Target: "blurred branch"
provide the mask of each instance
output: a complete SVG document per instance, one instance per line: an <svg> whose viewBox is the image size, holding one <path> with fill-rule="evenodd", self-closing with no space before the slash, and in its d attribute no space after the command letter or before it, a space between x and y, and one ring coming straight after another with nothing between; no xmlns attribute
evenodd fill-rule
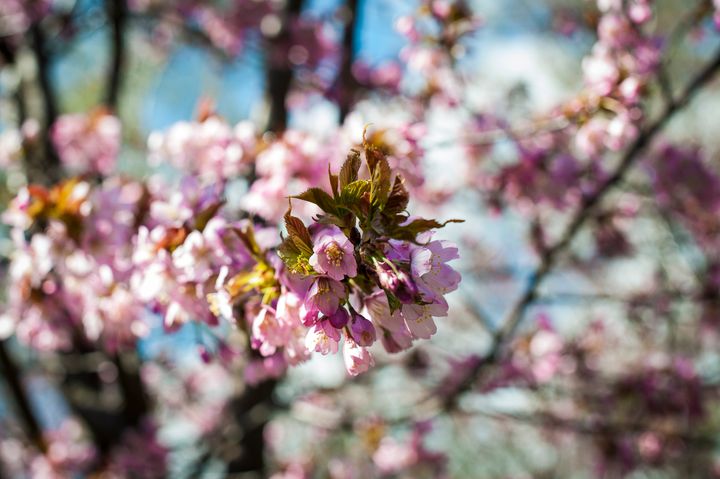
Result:
<svg viewBox="0 0 720 479"><path fill-rule="evenodd" d="M700 294L698 292L681 290L664 290L654 292L651 294L639 294L631 296L618 295L599 293L581 293L561 292L540 296L535 300L535 304L548 304L555 305L567 303L577 304L579 303L598 302L621 303L652 307L658 305L658 301L665 300L673 302L715 303L720 302L720 296L712 296Z"/></svg>
<svg viewBox="0 0 720 479"><path fill-rule="evenodd" d="M264 433L265 427L270 418L272 410L276 408L272 398L277 382L273 380L268 380L256 385L247 387L243 394L232 401L231 409L235 417L235 422L242 430L239 455L229 462L227 473L250 472L263 473L265 467L264 454L265 440Z"/></svg>
<svg viewBox="0 0 720 479"><path fill-rule="evenodd" d="M510 139L514 141L533 138L542 134L564 130L570 125L569 121L563 116L557 116L546 119L542 119L514 128L500 128L483 131L476 133L471 137L443 139L422 143L423 148L428 149L450 147L456 147L459 143L470 146L489 146L506 139Z"/></svg>
<svg viewBox="0 0 720 479"><path fill-rule="evenodd" d="M646 128L628 148L615 169L597 188L593 193L585 197L560 238L555 244L544 251L537 266L524 290L502 322L502 326L497 330L491 347L487 354L472 368L456 390L446 396L444 408L451 408L462 393L471 389L486 367L500 359L504 345L511 338L521 322L526 312L536 299L540 287L555 266L561 253L568 247L609 191L622 181L627 173L654 138L677 112L686 106L696 93L712 79L720 67L720 50L715 55L685 88L677 100L669 101L660 116Z"/></svg>
<svg viewBox="0 0 720 479"><path fill-rule="evenodd" d="M29 173L40 176L37 180L51 183L60 179L60 162L50 137L50 129L55 122L58 114L57 102L50 76L50 59L47 53L47 48L44 34L39 23L34 22L29 29L33 53L36 61L38 85L41 91L41 99L43 108L44 126L42 130L42 138L45 151L37 165L31 165Z"/></svg>
<svg viewBox="0 0 720 479"><path fill-rule="evenodd" d="M128 365L129 358L117 353L113 359L118 371L118 381L124 400L123 413L127 428L138 425L148 412L149 408L147 398L139 371L139 364ZM137 358L136 352L132 357Z"/></svg>
<svg viewBox="0 0 720 479"><path fill-rule="evenodd" d="M286 129L288 121L287 99L293 79L293 71L285 54L284 49L290 37L290 23L301 13L303 0L289 0L280 32L269 41L267 61L268 65L267 78L267 85L270 105L267 131L279 133Z"/></svg>
<svg viewBox="0 0 720 479"><path fill-rule="evenodd" d="M21 372L8 351L6 341L0 341L0 367L2 367L2 375L5 379L13 396L14 401L18 409L20 416L29 438L41 452L45 452L46 446L42 433L42 429L34 415L29 397L22 383Z"/></svg>
<svg viewBox="0 0 720 479"><path fill-rule="evenodd" d="M127 6L125 0L106 0L107 4L107 14L110 21L111 31L111 61L107 80L105 102L113 111L117 109L118 99L121 87L123 70L125 66L126 55L125 40L125 31L128 17Z"/></svg>
<svg viewBox="0 0 720 479"><path fill-rule="evenodd" d="M607 421L597 418L586 419L563 418L547 412L538 412L531 414L514 414L475 410L471 410L472 414L499 421L505 421L510 420L538 427L556 429L574 433L592 436L615 435L652 432L660 434L665 437L680 440L692 446L707 448L713 448L716 443L715 436L697 434L687 430L654 427L650 424L638 421Z"/></svg>
<svg viewBox="0 0 720 479"><path fill-rule="evenodd" d="M15 52L13 48L9 44L5 38L0 38L0 57L4 64L13 64L15 61Z"/></svg>
<svg viewBox="0 0 720 479"><path fill-rule="evenodd" d="M346 18L345 29L342 44L342 62L338 77L336 80L339 105L339 124L343 123L353 104L355 91L358 87L358 83L353 74L352 69L354 58L354 51L356 47L356 38L358 27L357 21L358 17L358 0L348 0L348 4L345 7Z"/></svg>
<svg viewBox="0 0 720 479"><path fill-rule="evenodd" d="M144 21L152 24L164 21L172 27L177 29L183 37L190 42L194 42L207 49L212 54L219 59L226 62L232 60L228 53L217 47L208 36L205 32L192 26L176 15L169 10L164 10L162 7L150 8L150 9L144 13L134 12L127 12L127 16L128 20Z"/></svg>

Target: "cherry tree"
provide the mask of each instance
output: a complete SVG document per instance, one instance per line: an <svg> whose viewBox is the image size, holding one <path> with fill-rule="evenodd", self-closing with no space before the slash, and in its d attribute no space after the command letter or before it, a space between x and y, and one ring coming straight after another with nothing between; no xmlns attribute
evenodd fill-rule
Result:
<svg viewBox="0 0 720 479"><path fill-rule="evenodd" d="M391 8L389 2L215 1L182 0L28 1L1 0L0 9L2 220L1 398L0 477L276 477L628 477L634 474L693 477L720 477L720 459L714 447L720 427L712 406L717 398L719 180L713 115L720 64L720 3L705 0L684 3L658 0L543 1L538 4L419 0ZM157 128L146 128L142 105L163 92L143 89L143 73L182 55L185 47L219 70L245 64L264 76L261 95L242 83L231 88L254 107L250 115L236 115L224 96L203 91L192 114ZM401 47L378 61L368 53L368 39L384 29ZM512 44L515 34L545 41L531 66ZM88 47L94 66L70 82L59 73ZM500 35L501 59L484 64L492 53L485 43L509 24L525 33ZM372 8L393 13L373 26ZM519 83L510 73L533 71Z"/></svg>

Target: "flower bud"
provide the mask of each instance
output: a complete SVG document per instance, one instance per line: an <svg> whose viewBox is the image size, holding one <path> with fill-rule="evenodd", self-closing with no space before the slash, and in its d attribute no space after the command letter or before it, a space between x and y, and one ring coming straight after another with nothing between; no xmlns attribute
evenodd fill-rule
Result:
<svg viewBox="0 0 720 479"><path fill-rule="evenodd" d="M397 297L399 301L405 304L410 304L415 302L418 291L417 287L409 275L404 271L398 268L393 268L387 260L380 263L376 263L376 272L378 276L380 284L383 288L391 292Z"/></svg>
<svg viewBox="0 0 720 479"><path fill-rule="evenodd" d="M336 312L328 317L328 321L333 327L337 329L341 329L349 322L350 316L346 309L340 306Z"/></svg>
<svg viewBox="0 0 720 479"><path fill-rule="evenodd" d="M366 318L354 311L353 310L349 329L352 337L359 346L366 347L372 345L376 338L376 333L373 324Z"/></svg>

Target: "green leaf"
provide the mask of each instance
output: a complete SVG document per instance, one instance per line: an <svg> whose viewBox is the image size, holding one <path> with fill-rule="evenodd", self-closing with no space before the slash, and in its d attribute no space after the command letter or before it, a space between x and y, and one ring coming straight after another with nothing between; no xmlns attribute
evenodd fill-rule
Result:
<svg viewBox="0 0 720 479"><path fill-rule="evenodd" d="M438 229L443 227L449 223L461 223L465 220L453 219L440 223L435 220L423 219L416 219L406 225L389 228L388 234L391 238L415 242L418 234L434 229Z"/></svg>
<svg viewBox="0 0 720 479"><path fill-rule="evenodd" d="M398 214L406 210L409 200L409 194L404 185L404 179L400 176L396 176L395 180L386 205L385 204L384 214L391 215Z"/></svg>
<svg viewBox="0 0 720 479"><path fill-rule="evenodd" d="M383 157L376 164L372 175L372 179L370 197L371 205L381 211L383 210L389 198L391 189L391 170L387 160Z"/></svg>
<svg viewBox="0 0 720 479"><path fill-rule="evenodd" d="M329 163L328 166L328 171L329 181L331 186L331 190L334 198L337 198L338 194L338 186L339 180L338 175L334 175L331 170L330 165Z"/></svg>
<svg viewBox="0 0 720 479"><path fill-rule="evenodd" d="M277 250L279 256L289 271L293 273L306 275L312 273L312 267L310 266L308 261L312 251L303 251L303 250L293 238L287 237L281 244Z"/></svg>
<svg viewBox="0 0 720 479"><path fill-rule="evenodd" d="M207 224L215 215L218 211L225 203L224 201L220 201L212 204L197 214L195 218L195 230L203 231Z"/></svg>
<svg viewBox="0 0 720 479"><path fill-rule="evenodd" d="M374 172L377 165L381 160L385 160L385 156L384 152L377 147L369 143L365 143L365 155L369 170L372 176Z"/></svg>
<svg viewBox="0 0 720 479"><path fill-rule="evenodd" d="M396 311L400 309L402 306L402 304L396 296L387 290L384 290L387 298L390 311L390 314L392 314Z"/></svg>
<svg viewBox="0 0 720 479"><path fill-rule="evenodd" d="M299 199L305 201L315 204L321 208L324 211L331 214L337 214L337 207L334 198L320 188L315 187L307 190L299 195L293 196L291 198Z"/></svg>
<svg viewBox="0 0 720 479"><path fill-rule="evenodd" d="M365 218L369 215L370 209L370 196L371 182L368 180L357 180L343 187L338 200L339 206L349 211L356 216L361 218ZM354 216L347 219L348 227L350 223L354 224Z"/></svg>
<svg viewBox="0 0 720 479"><path fill-rule="evenodd" d="M342 188L339 199L340 205L350 209L351 206L361 201L364 195L369 194L371 188L371 184L369 180L355 180Z"/></svg>
<svg viewBox="0 0 720 479"><path fill-rule="evenodd" d="M357 180L361 163L360 153L356 150L351 150L341 168L339 175L339 184L341 189L343 189L350 184Z"/></svg>
<svg viewBox="0 0 720 479"><path fill-rule="evenodd" d="M295 242L304 246L312 251L312 241L308 229L300 219L291 215L291 211L289 208L284 217L286 229L289 236Z"/></svg>

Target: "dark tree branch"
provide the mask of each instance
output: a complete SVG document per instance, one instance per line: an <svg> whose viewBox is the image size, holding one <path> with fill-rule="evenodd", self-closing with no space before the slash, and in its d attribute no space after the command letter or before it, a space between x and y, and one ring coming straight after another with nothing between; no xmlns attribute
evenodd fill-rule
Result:
<svg viewBox="0 0 720 479"><path fill-rule="evenodd" d="M149 407L147 398L137 365L127 365L128 359L119 354L115 356L114 361L118 371L118 381L124 400L123 414L126 427L132 427L137 426L149 411Z"/></svg>
<svg viewBox="0 0 720 479"><path fill-rule="evenodd" d="M44 34L40 25L36 22L31 25L29 31L33 51L37 67L37 81L42 94L44 125L42 136L44 155L30 155L32 162L28 169L31 180L51 183L60 179L61 171L59 159L50 138L49 132L58 115L57 101L50 77L50 59L47 53L47 48Z"/></svg>
<svg viewBox="0 0 720 479"><path fill-rule="evenodd" d="M288 68L280 68L270 67L268 74L268 90L270 97L270 109L267 130L276 133L281 133L287 128L288 118L288 114L286 102L287 95L290 89L293 77L292 71Z"/></svg>
<svg viewBox="0 0 720 479"><path fill-rule="evenodd" d="M46 446L42 433L42 429L34 415L29 397L22 383L21 373L19 368L15 363L10 353L7 349L7 345L5 341L0 341L0 367L2 367L2 374L7 383L19 412L21 420L29 438L40 451L45 452Z"/></svg>
<svg viewBox="0 0 720 479"><path fill-rule="evenodd" d="M4 38L0 38L0 57L5 64L15 64L15 52L13 47L11 47L9 43Z"/></svg>
<svg viewBox="0 0 720 479"><path fill-rule="evenodd" d="M290 27L291 22L299 15L302 9L303 0L289 0L286 8L285 17L280 32L268 42L268 59L267 81L269 100L270 104L267 131L275 133L281 133L287 128L288 120L287 99L292 83L294 75L292 68L289 63L285 50L291 34Z"/></svg>
<svg viewBox="0 0 720 479"><path fill-rule="evenodd" d="M585 197L560 238L554 245L546 249L523 292L508 313L494 337L490 350L465 377L458 388L446 397L445 407L449 408L453 406L459 395L473 387L475 383L487 366L496 362L501 356L503 348L519 326L526 312L536 299L540 286L554 268L561 253L569 247L574 238L594 212L609 191L619 184L652 140L678 111L685 107L695 94L711 80L720 68L720 50L713 58L684 89L677 100L669 101L660 116L644 130L630 146L611 175L602 182L593 193Z"/></svg>
<svg viewBox="0 0 720 479"><path fill-rule="evenodd" d="M106 0L107 12L111 27L111 59L108 73L105 98L105 104L113 110L117 109L118 100L122 84L123 71L126 61L125 32L128 16L127 6L125 0Z"/></svg>
<svg viewBox="0 0 720 479"><path fill-rule="evenodd" d="M513 414L478 411L473 411L473 413L493 420L518 422L541 428L565 431L576 434L589 436L593 438L622 435L629 433L641 434L647 432L654 432L665 437L679 440L693 447L708 449L715 447L716 440L713 436L705 434L699 434L694 431L682 429L659 428L655 425L640 421L625 421L621 422L606 420L602 418L563 418L550 413L544 412L529 414Z"/></svg>
<svg viewBox="0 0 720 479"><path fill-rule="evenodd" d="M235 420L242 430L239 455L228 463L228 472L234 473L245 472L255 472L261 474L265 471L265 454L264 450L265 442L264 433L265 427L270 418L272 411L278 408L272 398L277 382L273 380L268 380L254 386L249 386L242 395L234 399L231 405Z"/></svg>
<svg viewBox="0 0 720 479"><path fill-rule="evenodd" d="M354 95L356 90L359 85L353 74L352 69L358 27L357 22L358 16L357 12L358 0L349 0L346 7L347 16L342 45L342 62L339 74L336 80L336 90L338 95L339 109L339 122L342 124L345 118L350 111L354 102Z"/></svg>

